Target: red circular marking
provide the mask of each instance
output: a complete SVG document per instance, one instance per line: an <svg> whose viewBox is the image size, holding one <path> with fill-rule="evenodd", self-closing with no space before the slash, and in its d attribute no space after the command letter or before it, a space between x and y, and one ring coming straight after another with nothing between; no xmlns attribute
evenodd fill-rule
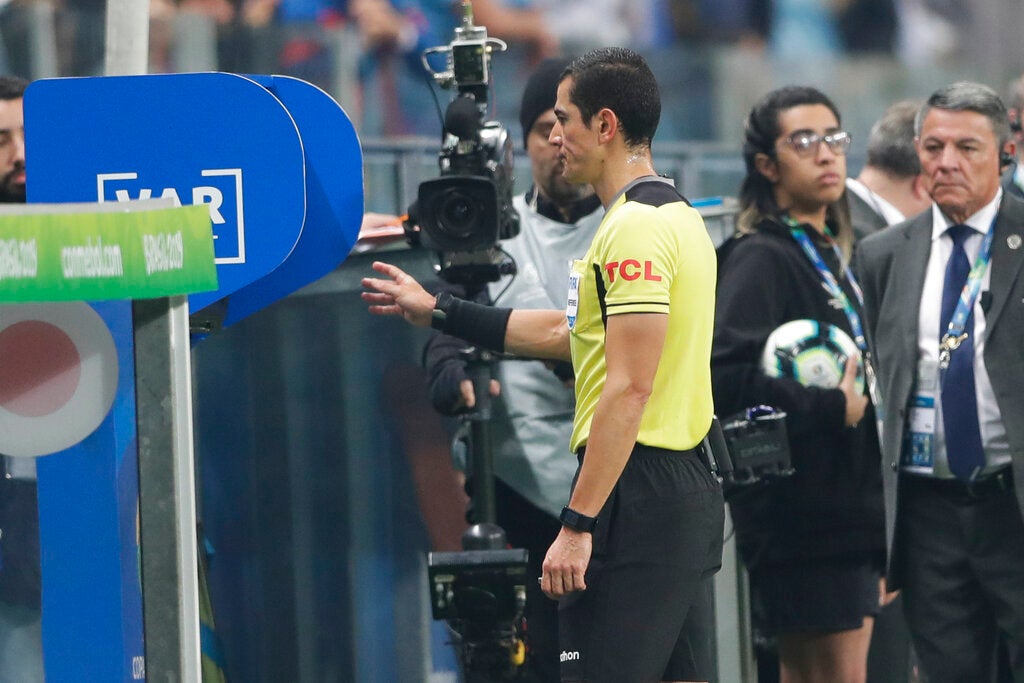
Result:
<svg viewBox="0 0 1024 683"><path fill-rule="evenodd" d="M17 322L0 331L0 406L17 415L24 417L41 417L53 413L69 402L78 387L81 376L81 359L75 344L65 332L53 324L36 320Z"/></svg>

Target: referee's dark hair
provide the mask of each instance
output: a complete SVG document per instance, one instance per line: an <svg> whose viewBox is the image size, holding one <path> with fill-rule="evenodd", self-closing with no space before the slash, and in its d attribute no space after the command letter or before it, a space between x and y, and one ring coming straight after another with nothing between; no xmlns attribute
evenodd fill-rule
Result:
<svg viewBox="0 0 1024 683"><path fill-rule="evenodd" d="M661 105L660 92L656 79L642 56L628 48L608 47L591 50L573 60L563 73L562 78L573 77L573 86L570 95L572 103L578 107L586 126L598 111L606 107L615 113L627 145L631 147L649 147L660 121Z"/></svg>

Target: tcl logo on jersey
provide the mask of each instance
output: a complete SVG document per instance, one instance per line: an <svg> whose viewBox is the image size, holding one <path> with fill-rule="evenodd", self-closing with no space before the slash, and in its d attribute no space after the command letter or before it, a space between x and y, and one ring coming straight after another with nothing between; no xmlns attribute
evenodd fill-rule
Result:
<svg viewBox="0 0 1024 683"><path fill-rule="evenodd" d="M614 282L617 277L627 281L633 281L641 278L646 281L652 281L656 282L662 280L661 276L654 273L652 261L648 260L643 262L633 259L627 259L620 262L609 262L603 266L608 275L609 283Z"/></svg>

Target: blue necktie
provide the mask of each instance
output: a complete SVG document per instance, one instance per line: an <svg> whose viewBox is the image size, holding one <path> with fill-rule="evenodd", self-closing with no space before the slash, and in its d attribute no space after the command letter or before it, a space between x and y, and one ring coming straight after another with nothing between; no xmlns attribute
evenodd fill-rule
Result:
<svg viewBox="0 0 1024 683"><path fill-rule="evenodd" d="M944 373L941 390L941 397L946 449L949 468L958 479L968 482L985 463L979 424L975 385L974 360L974 318L972 310L965 324L966 339L952 352L949 365ZM965 240L975 232L971 227L964 225L955 225L946 230L953 241L953 250L946 268L943 290L941 314L940 338L945 335L971 268L964 246Z"/></svg>

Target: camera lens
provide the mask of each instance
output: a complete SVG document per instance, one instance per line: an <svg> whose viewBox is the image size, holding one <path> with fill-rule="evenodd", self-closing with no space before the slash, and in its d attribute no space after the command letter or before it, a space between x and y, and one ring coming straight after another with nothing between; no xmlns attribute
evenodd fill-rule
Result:
<svg viewBox="0 0 1024 683"><path fill-rule="evenodd" d="M445 194L439 203L439 209L437 213L438 224L442 231L452 237L459 238L466 238L474 234L474 228L479 219L479 205L472 197L468 196L457 190L453 190Z"/></svg>

